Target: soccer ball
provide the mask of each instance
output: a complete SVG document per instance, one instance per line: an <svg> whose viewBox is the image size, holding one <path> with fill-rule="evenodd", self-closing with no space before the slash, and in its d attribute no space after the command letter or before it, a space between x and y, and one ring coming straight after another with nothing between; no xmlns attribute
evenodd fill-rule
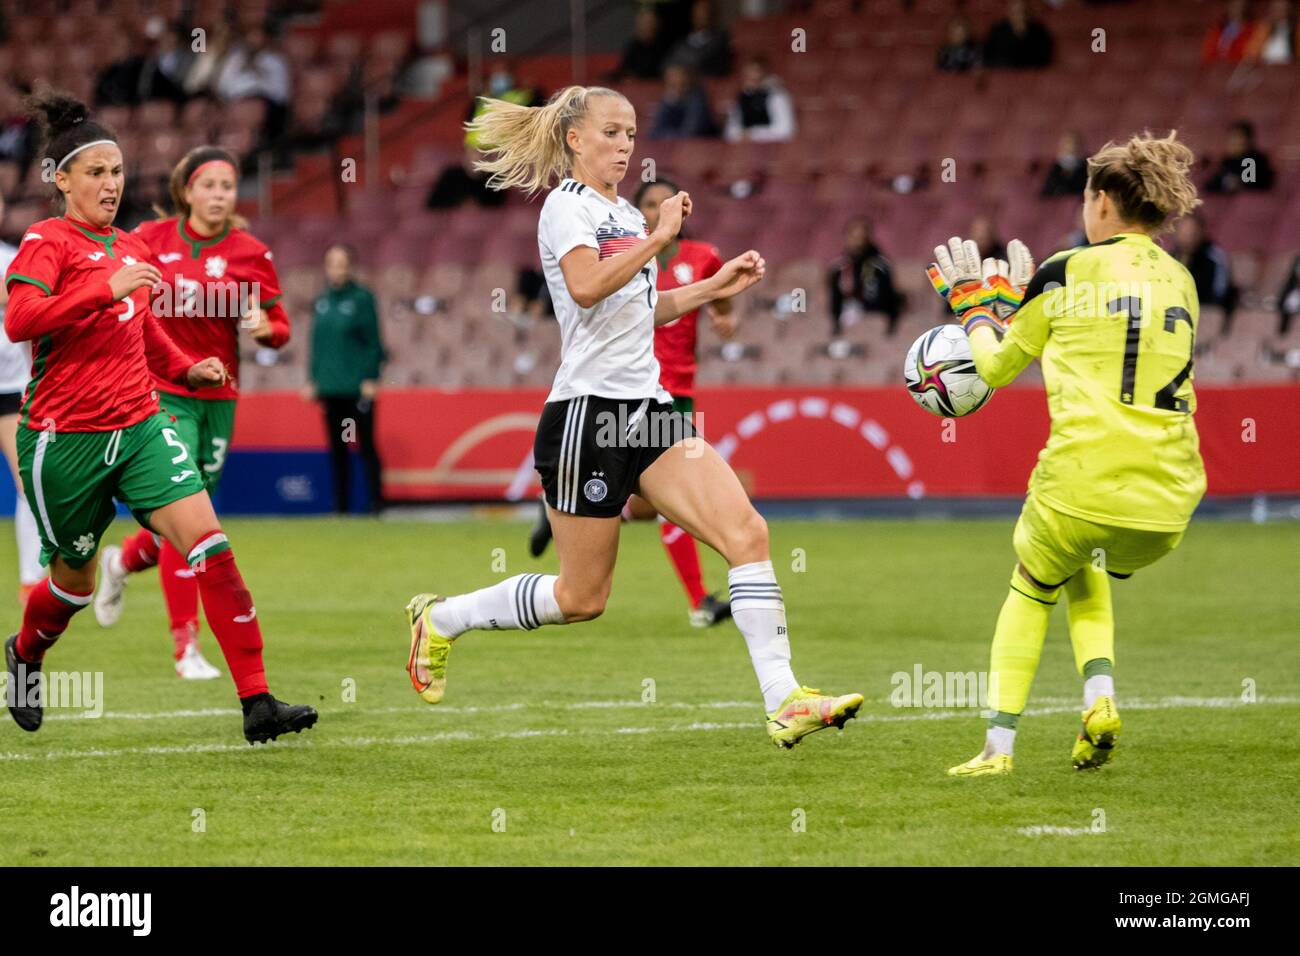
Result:
<svg viewBox="0 0 1300 956"><path fill-rule="evenodd" d="M978 376L966 334L959 325L948 324L938 326L921 335L910 348L905 361L904 376L907 389L922 408L934 415L944 417L959 417L971 414L986 404L995 391Z"/></svg>

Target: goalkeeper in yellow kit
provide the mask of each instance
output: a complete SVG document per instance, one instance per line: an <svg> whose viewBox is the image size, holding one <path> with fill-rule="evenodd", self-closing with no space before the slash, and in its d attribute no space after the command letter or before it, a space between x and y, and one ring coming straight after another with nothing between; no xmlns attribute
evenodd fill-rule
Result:
<svg viewBox="0 0 1300 956"><path fill-rule="evenodd" d="M1083 211L1088 245L1053 255L1035 273L1026 248L1017 241L1008 248L1010 263L981 260L973 243L955 239L939 249L929 275L967 330L978 374L992 387L1008 385L1036 356L1041 361L1051 420L1050 435L1030 479L1029 492L1012 538L1018 561L996 626L991 655L989 722L984 750L948 772L956 777L1010 773L1017 720L1025 707L1053 608L1064 591L1076 665L1085 682L1082 728L1071 754L1075 769L1098 768L1110 758L1121 728L1113 685L1114 629L1108 576L1123 579L1175 549L1206 486L1193 417L1192 354L1200 308L1194 282L1185 268L1152 241L1167 224L1200 204L1187 173L1194 156L1172 133L1166 138L1137 135L1124 144L1109 144L1089 159Z"/></svg>

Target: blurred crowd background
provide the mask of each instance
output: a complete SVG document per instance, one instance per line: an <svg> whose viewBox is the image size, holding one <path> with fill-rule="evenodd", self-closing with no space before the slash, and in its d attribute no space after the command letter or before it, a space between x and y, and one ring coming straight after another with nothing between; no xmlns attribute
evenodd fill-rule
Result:
<svg viewBox="0 0 1300 956"><path fill-rule="evenodd" d="M279 265L296 339L280 353L251 351L242 386L247 391L306 386L313 307L326 285L321 257L333 242L352 246L357 277L374 292L387 356L384 384L447 387L548 385L558 359L558 334L538 268L535 234L539 200L487 191L461 127L482 95L536 104L570 81L615 86L636 105L641 135L630 179L646 159L696 197L689 236L716 244L725 256L756 246L769 260L769 278L742 305L738 332L725 342L702 324L701 384L893 384L910 339L945 316L923 275L931 248L953 234L970 235L995 256L1012 236L1026 240L1039 258L1083 240L1078 212L1087 156L1109 139L1175 127L1196 152L1204 206L1164 240L1195 277L1203 306L1195 375L1205 381L1295 382L1300 368L1300 25L1292 2L943 0L674 0L499 0L238 0L0 1L0 236L11 242L51 210L22 96L45 84L77 94L120 136L128 164L128 195L117 224L126 228L154 215L174 163L192 146L215 142L242 158L241 205Z"/></svg>

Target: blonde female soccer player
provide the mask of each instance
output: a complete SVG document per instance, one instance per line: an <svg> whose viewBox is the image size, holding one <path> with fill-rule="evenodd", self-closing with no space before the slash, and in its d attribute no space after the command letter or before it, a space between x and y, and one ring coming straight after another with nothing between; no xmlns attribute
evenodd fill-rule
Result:
<svg viewBox="0 0 1300 956"><path fill-rule="evenodd" d="M854 718L863 701L862 695L828 696L800 685L792 673L784 605L769 556L767 527L726 462L697 435L660 385L653 329L709 302L737 295L764 277L765 261L753 249L729 261L708 279L663 292L656 288L657 255L671 245L691 207L689 195L681 191L661 203L658 226L647 235L644 216L616 190L628 172L636 133L636 114L625 96L607 88L574 86L561 90L542 108L491 101L469 125L489 159L478 163L494 189L519 188L531 194L558 179L542 207L538 229L539 254L562 334L562 359L536 431L534 453L560 561L560 575L522 574L469 594L443 598L419 594L407 606L411 640L408 670L416 691L430 704L443 699L451 643L467 630L532 628L590 620L602 614L611 588L623 507L633 491L691 535L716 549L727 561L734 618L747 643L767 712L769 737L779 746L791 748L807 734Z"/></svg>
<svg viewBox="0 0 1300 956"><path fill-rule="evenodd" d="M1199 310L1195 284L1185 268L1155 244L1152 237L1200 203L1188 174L1194 155L1170 133L1169 137L1135 136L1122 144L1109 143L1089 159L1083 213L1088 245L1051 256L1021 289L1033 266L1022 243L1011 249L1012 268L981 260L973 242L956 239L937 249L931 276L968 332L978 373L993 387L1008 385L1036 356L1041 361L1051 420L1051 432L1030 479L1029 492L1012 539L1018 559L996 627L991 653L991 717L982 753L948 771L955 777L1010 773L1017 721L1025 707L1053 607L1064 590L1076 665L1085 682L1082 727L1071 754L1075 769L1097 768L1109 760L1121 728L1113 685L1114 629L1108 576L1125 579L1176 548L1206 485L1193 417L1192 356ZM1019 305L1004 322L997 312Z"/></svg>

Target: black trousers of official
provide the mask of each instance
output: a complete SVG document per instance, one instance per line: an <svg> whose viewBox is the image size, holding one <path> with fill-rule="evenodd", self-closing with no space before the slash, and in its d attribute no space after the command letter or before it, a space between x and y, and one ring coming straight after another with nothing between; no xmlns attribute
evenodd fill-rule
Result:
<svg viewBox="0 0 1300 956"><path fill-rule="evenodd" d="M374 405L372 400L356 396L322 396L321 401L330 448L335 507L336 513L349 513L351 496L350 440L354 440L359 447L364 463L368 492L368 510L374 512L382 508L381 465L374 438Z"/></svg>

